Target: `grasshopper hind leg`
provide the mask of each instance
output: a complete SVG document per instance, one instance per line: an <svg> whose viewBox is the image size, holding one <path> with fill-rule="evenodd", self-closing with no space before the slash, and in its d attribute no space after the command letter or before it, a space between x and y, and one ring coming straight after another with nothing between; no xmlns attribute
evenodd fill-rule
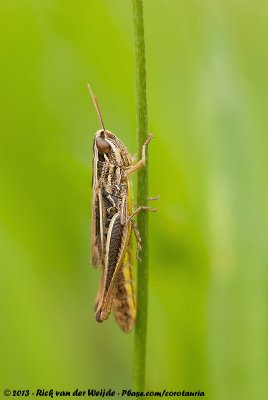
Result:
<svg viewBox="0 0 268 400"><path fill-rule="evenodd" d="M114 297L113 302L114 316L117 323L124 332L127 333L131 331L134 325L136 316L136 299L134 277L133 261L132 250L132 238L130 237L126 253L119 272L117 277L117 281L115 287Z"/></svg>
<svg viewBox="0 0 268 400"><path fill-rule="evenodd" d="M142 210L152 211L154 212L158 211L158 208L154 209L152 209L148 207L140 206L137 210L132 213L128 219L130 222L131 220L131 225L135 235L137 244L137 248L136 257L139 262L141 262L141 260L139 256L139 252L142 250L141 243L141 239L140 232L139 232L137 224L134 222L132 218L138 213ZM157 200L161 197L159 196L155 196L157 197L149 197L148 200Z"/></svg>
<svg viewBox="0 0 268 400"><path fill-rule="evenodd" d="M139 256L139 252L142 250L141 243L141 238L140 233L138 229L137 224L132 220L131 219L132 228L134 232L136 239L137 245L136 258L140 263L141 261L141 260Z"/></svg>

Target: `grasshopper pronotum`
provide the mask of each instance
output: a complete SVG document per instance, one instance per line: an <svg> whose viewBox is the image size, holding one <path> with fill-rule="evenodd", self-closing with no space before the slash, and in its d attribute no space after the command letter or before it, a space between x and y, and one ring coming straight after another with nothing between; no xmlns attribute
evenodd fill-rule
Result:
<svg viewBox="0 0 268 400"><path fill-rule="evenodd" d="M105 129L97 100L94 96L88 83L89 90L101 124L101 129L96 132L93 143L92 196L91 231L91 263L94 268L102 267L100 283L95 303L96 321L101 322L109 318L112 305L116 321L124 332L129 332L134 326L136 314L136 300L134 279L132 241L131 233L133 229L137 242L137 251L136 256L138 260L141 247L141 239L137 226L132 218L141 210L157 211L158 209L140 206L133 212L130 180L128 175L145 165L146 159L145 150L153 135L149 135L142 149L142 159L133 165L134 161L125 145L112 133Z"/></svg>

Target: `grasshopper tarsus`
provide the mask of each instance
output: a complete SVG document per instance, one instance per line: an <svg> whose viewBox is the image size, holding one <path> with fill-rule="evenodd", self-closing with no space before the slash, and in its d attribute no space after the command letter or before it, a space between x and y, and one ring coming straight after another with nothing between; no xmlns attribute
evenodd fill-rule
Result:
<svg viewBox="0 0 268 400"><path fill-rule="evenodd" d="M157 197L148 197L149 202L150 201L154 200L158 200L160 197L160 195L155 196Z"/></svg>
<svg viewBox="0 0 268 400"><path fill-rule="evenodd" d="M140 244L141 238L139 242L137 242L137 243L136 259L140 262L141 262L141 260L139 256L139 254L142 250L142 248Z"/></svg>
<svg viewBox="0 0 268 400"><path fill-rule="evenodd" d="M160 197L160 195L159 195L155 197L148 197L147 200L149 201L158 200ZM136 207L137 206L137 202L134 202L133 205L133 207Z"/></svg>
<svg viewBox="0 0 268 400"><path fill-rule="evenodd" d="M145 146L146 147L152 139L153 138L153 134L149 134L147 139L143 146Z"/></svg>

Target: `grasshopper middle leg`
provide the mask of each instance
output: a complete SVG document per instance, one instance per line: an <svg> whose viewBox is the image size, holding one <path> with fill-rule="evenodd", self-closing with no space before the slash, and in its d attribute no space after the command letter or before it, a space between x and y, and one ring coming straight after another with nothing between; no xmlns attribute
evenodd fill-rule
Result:
<svg viewBox="0 0 268 400"><path fill-rule="evenodd" d="M158 210L158 208L153 209L149 207L143 206L138 207L128 218L128 221L132 220L135 215L138 214L141 210L145 210L155 212L159 211Z"/></svg>

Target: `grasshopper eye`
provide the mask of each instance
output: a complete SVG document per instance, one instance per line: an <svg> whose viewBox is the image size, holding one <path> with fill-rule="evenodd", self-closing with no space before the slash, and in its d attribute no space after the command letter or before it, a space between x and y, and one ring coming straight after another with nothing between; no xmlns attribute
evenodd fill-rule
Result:
<svg viewBox="0 0 268 400"><path fill-rule="evenodd" d="M110 144L106 141L103 139L99 137L97 137L96 140L96 145L98 149L98 151L105 154L110 152L111 148Z"/></svg>

